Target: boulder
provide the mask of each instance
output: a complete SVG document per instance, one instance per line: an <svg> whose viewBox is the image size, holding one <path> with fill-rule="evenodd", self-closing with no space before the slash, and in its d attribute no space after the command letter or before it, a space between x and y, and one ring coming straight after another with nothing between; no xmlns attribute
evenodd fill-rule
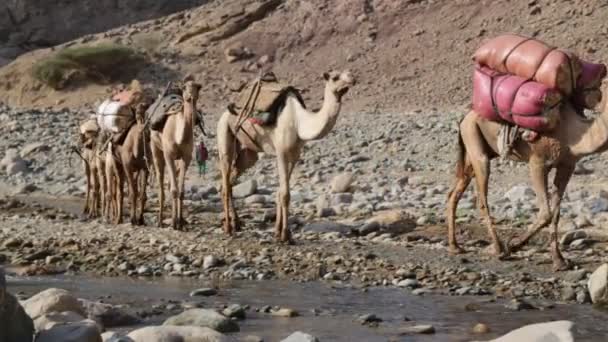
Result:
<svg viewBox="0 0 608 342"><path fill-rule="evenodd" d="M257 189L257 183L256 181L252 179L253 180L248 180L237 185L232 188L233 196L235 198L243 198L247 197L256 193Z"/></svg>
<svg viewBox="0 0 608 342"><path fill-rule="evenodd" d="M113 327L131 325L139 323L140 319L127 309L122 306L117 306L104 303L90 301L83 299L78 299L84 309L88 318L96 321L105 327Z"/></svg>
<svg viewBox="0 0 608 342"><path fill-rule="evenodd" d="M529 342L573 342L574 340L573 332L574 324L572 321L557 321L545 323L531 324L515 330L503 336L493 340L490 342L520 342L524 341Z"/></svg>
<svg viewBox="0 0 608 342"><path fill-rule="evenodd" d="M132 332L127 335L130 338L135 342L173 342L177 341L192 342L226 342L231 341L224 335L207 327L185 326L153 326L139 329Z"/></svg>
<svg viewBox="0 0 608 342"><path fill-rule="evenodd" d="M54 288L50 288L37 294L21 303L28 315L34 319L47 313L56 312L71 311L85 316L86 314L80 302L66 290Z"/></svg>
<svg viewBox="0 0 608 342"><path fill-rule="evenodd" d="M591 298L592 302L598 304L608 304L608 264L603 264L594 271L591 275L588 281L588 288Z"/></svg>
<svg viewBox="0 0 608 342"><path fill-rule="evenodd" d="M85 320L85 317L77 313L70 311L63 312L53 312L42 315L38 317L34 320L34 324L36 331L39 331L51 329L53 326L71 323L78 322Z"/></svg>
<svg viewBox="0 0 608 342"><path fill-rule="evenodd" d="M41 331L37 337L36 342L102 342L101 333L95 321L86 319L79 322L64 324L58 324L47 330Z"/></svg>
<svg viewBox="0 0 608 342"><path fill-rule="evenodd" d="M240 330L238 324L228 318L213 310L205 309L191 309L181 313L181 314L168 318L163 324L165 326L191 326L204 327L212 329L222 333L237 332Z"/></svg>
<svg viewBox="0 0 608 342"><path fill-rule="evenodd" d="M27 314L16 298L6 290L6 283L3 269L0 267L0 341L30 342L33 340L34 332L34 325L31 318Z"/></svg>
<svg viewBox="0 0 608 342"><path fill-rule="evenodd" d="M312 335L297 331L293 333L286 338L282 340L280 341L282 342L319 342L319 341L316 337L312 336Z"/></svg>
<svg viewBox="0 0 608 342"><path fill-rule="evenodd" d="M352 173L345 172L338 175L333 178L331 182L330 187L332 193L341 193L348 192L354 180L354 177Z"/></svg>

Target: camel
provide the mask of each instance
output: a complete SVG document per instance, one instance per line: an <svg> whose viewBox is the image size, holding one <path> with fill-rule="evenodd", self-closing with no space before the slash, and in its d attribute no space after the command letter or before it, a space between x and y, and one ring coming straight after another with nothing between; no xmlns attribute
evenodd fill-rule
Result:
<svg viewBox="0 0 608 342"><path fill-rule="evenodd" d="M161 131L151 131L151 145L150 143L159 189L159 199L158 226L162 228L164 205L164 170L166 165L168 169L171 193L172 199L172 228L179 231L184 223L182 207L184 197L185 175L192 158L194 146L194 126L196 111L196 106L201 86L191 80L186 80L182 87L183 106L181 112L169 115Z"/></svg>
<svg viewBox="0 0 608 342"><path fill-rule="evenodd" d="M97 141L99 133L99 129L95 123L91 121L87 121L81 125L80 141L82 146L81 151L74 150L81 158L83 162L86 179L86 193L85 204L83 210L83 214L89 218L94 218L99 216L100 212L100 208L103 208L103 204L105 192L105 185L101 183L104 181L100 169L100 162L97 153Z"/></svg>
<svg viewBox="0 0 608 342"><path fill-rule="evenodd" d="M106 222L116 224L122 223L122 212L119 213L119 207L122 208L123 193L122 195L124 181L123 168L119 163L114 153L114 150L111 141L103 153L103 158L105 166L104 170L105 174L106 188L106 192L103 211Z"/></svg>
<svg viewBox="0 0 608 342"><path fill-rule="evenodd" d="M274 126L261 126L246 120L237 132L237 116L227 111L220 117L217 128L217 139L220 169L222 176L222 197L224 212L224 230L229 236L241 228L232 197L232 183L247 169L254 165L257 160L257 152L263 152L276 156L278 174L280 183L276 199L277 212L275 224L275 237L282 242L293 243L288 226L288 213L290 198L289 180L295 165L299 159L301 150L307 141L322 139L332 130L336 123L341 107L343 97L356 82L349 71L324 73L325 84L323 107L316 113L308 111L294 94L288 94Z"/></svg>
<svg viewBox="0 0 608 342"><path fill-rule="evenodd" d="M580 115L570 103L565 101L560 109L560 122L554 130L542 134L534 142L528 142L522 139L517 139L509 156L513 160L528 163L532 186L536 194L537 204L540 210L535 221L524 235L509 245L503 245L497 233L489 211L487 198L491 159L498 156L498 137L501 124L483 119L473 111L469 112L460 123L455 183L448 195L447 215L449 251L455 254L465 252L457 243L455 232L455 218L458 202L473 177L476 179L478 207L486 223L495 254L503 257L520 249L535 235L545 227L551 225L551 253L554 271L567 270L571 264L564 259L559 248L558 235L558 227L560 216L560 204L567 185L574 171L576 162L586 156L602 152L608 149L608 107L604 104L600 115L595 120L589 120ZM557 170L553 181L556 189L550 198L548 192L548 174L552 168Z"/></svg>
<svg viewBox="0 0 608 342"><path fill-rule="evenodd" d="M141 103L136 106L135 111L136 120L129 128L126 136L122 144L114 147L111 144L106 155L106 163L107 185L110 201L106 206L107 211L113 219L115 224L119 224L122 220L123 208L123 186L125 179L127 184L129 192L130 216L130 221L132 225L144 225L144 213L146 198L146 189L148 174L147 156L149 153L149 135L146 128L144 116L147 105L146 103Z"/></svg>

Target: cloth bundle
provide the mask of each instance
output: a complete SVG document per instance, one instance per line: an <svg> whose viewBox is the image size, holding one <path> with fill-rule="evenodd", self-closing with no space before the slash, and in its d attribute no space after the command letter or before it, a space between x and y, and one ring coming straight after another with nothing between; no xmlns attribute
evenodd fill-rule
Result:
<svg viewBox="0 0 608 342"><path fill-rule="evenodd" d="M476 63L473 78L473 109L484 118L495 121L506 121L536 131L546 131L554 128L559 119L559 105L562 100L569 99L576 107L593 109L602 99L600 88L602 80L606 77L606 66L581 60L574 54L557 49L535 39L517 35L508 34L499 36L486 42L475 52L473 59Z"/></svg>

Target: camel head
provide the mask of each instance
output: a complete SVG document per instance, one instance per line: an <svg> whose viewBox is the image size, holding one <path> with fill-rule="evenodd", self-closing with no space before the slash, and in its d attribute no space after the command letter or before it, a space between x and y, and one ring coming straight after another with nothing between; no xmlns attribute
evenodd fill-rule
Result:
<svg viewBox="0 0 608 342"><path fill-rule="evenodd" d="M323 76L326 81L326 91L329 91L336 95L339 100L347 93L350 87L355 85L356 81L349 71L339 72L335 71L331 71L323 74Z"/></svg>
<svg viewBox="0 0 608 342"><path fill-rule="evenodd" d="M192 103L196 103L198 99L200 88L201 90L201 85L191 80L188 80L183 84L182 89L182 94L184 101L186 101Z"/></svg>

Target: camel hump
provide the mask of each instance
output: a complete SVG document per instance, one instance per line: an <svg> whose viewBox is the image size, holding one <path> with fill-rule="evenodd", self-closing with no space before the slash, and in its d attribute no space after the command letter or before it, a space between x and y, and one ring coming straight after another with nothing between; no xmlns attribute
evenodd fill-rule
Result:
<svg viewBox="0 0 608 342"><path fill-rule="evenodd" d="M237 115L245 108L249 115L256 119L255 121L263 125L273 125L289 97L293 96L305 107L304 101L300 91L295 87L279 81L274 74L265 74L261 79L252 81L240 91L237 101L229 105L228 109L233 114Z"/></svg>
<svg viewBox="0 0 608 342"><path fill-rule="evenodd" d="M159 98L147 109L146 113L146 117L149 121L151 129L160 131L163 128L167 118L167 116L178 112L183 108L183 96L176 94L170 94Z"/></svg>

